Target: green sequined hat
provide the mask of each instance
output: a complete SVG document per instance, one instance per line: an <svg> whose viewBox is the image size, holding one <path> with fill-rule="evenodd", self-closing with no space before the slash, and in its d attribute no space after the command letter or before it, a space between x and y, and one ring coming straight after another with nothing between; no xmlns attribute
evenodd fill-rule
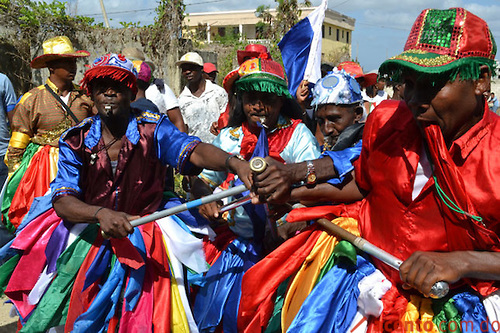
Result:
<svg viewBox="0 0 500 333"><path fill-rule="evenodd" d="M411 69L424 75L429 74L434 77L437 75L453 81L459 72L462 80L479 78L481 65L488 65L492 73L494 72L495 56L497 47L494 39L485 21L463 8L451 8L446 10L428 9L424 10L416 20L408 37L403 53L387 60L380 66L379 73L382 75L386 74L398 80L405 69Z"/></svg>
<svg viewBox="0 0 500 333"><path fill-rule="evenodd" d="M283 69L281 65L273 60L260 58L256 58L245 61L238 70L238 75L239 77L234 83L237 92L242 91L255 91L271 93L291 99L293 99L288 90L287 83L285 78Z"/></svg>

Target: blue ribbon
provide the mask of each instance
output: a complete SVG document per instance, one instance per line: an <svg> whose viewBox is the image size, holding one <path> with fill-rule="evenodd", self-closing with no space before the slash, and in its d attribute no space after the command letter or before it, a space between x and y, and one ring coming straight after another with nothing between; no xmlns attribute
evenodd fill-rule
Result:
<svg viewBox="0 0 500 333"><path fill-rule="evenodd" d="M461 331L464 333L470 333L495 332L489 322L485 308L478 296L468 292L462 292L452 297L456 308L462 316L461 325Z"/></svg>
<svg viewBox="0 0 500 333"><path fill-rule="evenodd" d="M45 254L47 262L47 273L51 273L56 271L57 260L65 248L69 234L69 229L66 224L62 221L56 228L53 232L48 242L45 250Z"/></svg>
<svg viewBox="0 0 500 333"><path fill-rule="evenodd" d="M353 162L359 158L361 151L362 147L362 143L360 140L355 146L351 148L347 148L339 151L327 151L323 152L321 158L327 156L331 158L338 176L335 178L329 179L327 182L333 185L341 184L344 180L346 175L354 169Z"/></svg>
<svg viewBox="0 0 500 333"><path fill-rule="evenodd" d="M242 206L244 207L245 211L250 218L252 222L253 226L253 235L254 240L257 244L261 243L264 237L265 231L265 227L267 220L267 213L265 205L261 204L259 205L255 205L251 203L248 203ZM260 133L255 147L251 158L258 157L265 157L269 155L269 151L268 140L267 135L265 130L259 122L256 122L260 129ZM243 183L239 178L235 181L234 186L242 185ZM235 197L237 198L248 195L250 191L245 191L240 195Z"/></svg>
<svg viewBox="0 0 500 333"><path fill-rule="evenodd" d="M206 282L204 286L200 289L197 295L193 311L200 332L214 332L223 317L224 317L224 332L237 332L236 324L239 299L241 295L241 280L244 273L257 262L259 257L258 251L253 245L251 241L241 238L237 238L225 249L207 273L205 278Z"/></svg>
<svg viewBox="0 0 500 333"><path fill-rule="evenodd" d="M110 261L112 256L111 246L109 240L105 240L101 245L98 252L95 257L86 273L86 277L82 291L87 289L91 285L95 282L102 277L104 278L105 273L108 269L110 265Z"/></svg>
<svg viewBox="0 0 500 333"><path fill-rule="evenodd" d="M125 274L125 269L119 261L116 261L108 278L87 311L79 316L75 321L73 331L76 332L106 332L107 330L108 323L115 313L117 304L121 293L122 286L124 282Z"/></svg>
<svg viewBox="0 0 500 333"><path fill-rule="evenodd" d="M315 332L337 332L342 333L347 332L357 311L357 300L360 292L358 286L359 281L366 276L372 274L375 270L374 266L366 259L358 254L357 261L357 266L346 260L340 260L324 277L314 288L304 302L302 306L287 332Z"/></svg>

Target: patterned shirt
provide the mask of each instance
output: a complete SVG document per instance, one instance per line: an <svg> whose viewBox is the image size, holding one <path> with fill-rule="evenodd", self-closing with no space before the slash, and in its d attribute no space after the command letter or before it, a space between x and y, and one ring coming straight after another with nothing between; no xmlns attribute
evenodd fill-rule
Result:
<svg viewBox="0 0 500 333"><path fill-rule="evenodd" d="M58 141L63 132L76 124L72 117L67 114L63 107L46 88L44 84L24 94L14 110L14 115L11 127L13 132L21 133L29 137L32 142L44 145L58 146ZM79 121L93 115L93 101L81 91L78 86L74 85L74 89L70 93L67 105ZM18 162L23 155L25 146L20 146L12 147L12 140L8 149L8 154L9 166ZM56 94L60 94L59 90L48 78L46 83Z"/></svg>
<svg viewBox="0 0 500 333"><path fill-rule="evenodd" d="M211 134L209 130L212 123L218 120L220 114L224 112L228 101L228 97L226 91L221 87L206 79L206 84L205 91L198 97L193 95L187 85L179 96L179 103L182 115L185 122L188 126L190 135L198 136L202 141L208 143L212 142L215 136Z"/></svg>

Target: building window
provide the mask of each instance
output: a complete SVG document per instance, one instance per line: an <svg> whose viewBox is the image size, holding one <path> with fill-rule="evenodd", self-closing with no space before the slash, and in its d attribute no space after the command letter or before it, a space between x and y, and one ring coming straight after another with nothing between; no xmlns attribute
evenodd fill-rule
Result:
<svg viewBox="0 0 500 333"><path fill-rule="evenodd" d="M342 39L344 39L344 30L342 30Z"/></svg>
<svg viewBox="0 0 500 333"><path fill-rule="evenodd" d="M339 33L339 29L336 29L336 40L339 41L340 40L339 35L340 31Z"/></svg>
<svg viewBox="0 0 500 333"><path fill-rule="evenodd" d="M349 34L350 34L348 30L346 33L346 43L349 43Z"/></svg>
<svg viewBox="0 0 500 333"><path fill-rule="evenodd" d="M332 34L332 27L329 27L329 36L333 35Z"/></svg>
<svg viewBox="0 0 500 333"><path fill-rule="evenodd" d="M326 26L322 25L322 38L325 38L325 27Z"/></svg>
<svg viewBox="0 0 500 333"><path fill-rule="evenodd" d="M218 27L218 34L220 37L224 37L226 34L226 28L224 27Z"/></svg>

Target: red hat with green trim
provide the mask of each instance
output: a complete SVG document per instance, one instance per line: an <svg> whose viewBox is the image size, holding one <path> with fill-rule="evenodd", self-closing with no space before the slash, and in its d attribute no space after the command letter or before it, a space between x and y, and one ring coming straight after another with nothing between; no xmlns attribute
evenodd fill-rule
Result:
<svg viewBox="0 0 500 333"><path fill-rule="evenodd" d="M423 10L413 25L402 54L398 55L387 60L380 66L379 73L398 77L406 68L423 74L438 75L446 75L448 80L454 80L459 73L462 80L479 78L481 65L488 65L493 73L497 47L494 39L485 21L463 8L451 8L446 10L430 9Z"/></svg>
<svg viewBox="0 0 500 333"><path fill-rule="evenodd" d="M256 58L245 61L238 69L238 75L235 82L233 80L236 92L249 91L255 91L271 93L288 98L292 98L288 90L283 68L280 64L270 59ZM227 90L231 90L233 84L228 84Z"/></svg>

